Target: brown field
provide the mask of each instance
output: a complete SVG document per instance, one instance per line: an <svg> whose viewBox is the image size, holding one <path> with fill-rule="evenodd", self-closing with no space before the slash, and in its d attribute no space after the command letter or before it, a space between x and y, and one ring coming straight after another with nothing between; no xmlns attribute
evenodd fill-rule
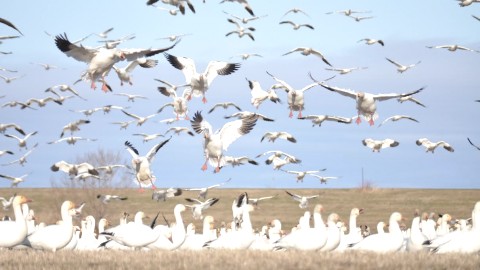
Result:
<svg viewBox="0 0 480 270"><path fill-rule="evenodd" d="M375 254L350 252L346 255L336 253L292 252L213 251L191 252L182 251L172 252L126 252L112 251L90 252L69 252L63 251L55 253L23 250L21 251L0 251L0 269L58 269L87 267L91 269L121 269L125 268L146 269L160 268L179 269L237 269L241 268L284 269L312 269L317 267L332 269L385 269L389 267L396 269L480 269L480 255L453 255L409 254L403 253L385 256ZM405 225L409 227L415 209L428 212L448 213L455 218L466 218L471 216L471 212L476 201L480 200L480 190L461 190L375 189L366 191L358 189L294 189L290 192L307 195L320 194L320 198L312 200L307 210L313 210L315 203L321 203L325 208L324 219L330 212L337 212L346 223L352 207L364 208L365 212L358 218L358 225L363 224L375 228L377 221L387 221L392 211L400 211L405 219ZM104 216L116 225L120 216L124 211L130 213L132 218L135 212L142 211L152 218L159 212L163 212L168 220L173 220L173 208L175 204L185 203L185 197L196 197L197 193L192 191L186 191L182 196L162 202L151 201L151 190L139 194L138 189L56 189L16 189L17 194L25 195L35 201L30 204L39 222L53 223L60 217L59 208L62 201L68 199L78 203L83 201L87 203L83 211L83 216L92 215L97 219ZM305 210L298 207L298 203L294 201L281 189L212 189L207 197L217 197L221 200L203 214L214 216L218 227L221 221L231 222L231 204L234 198L246 190L251 198L279 194L275 199L260 202L258 209L252 213L252 223L257 229L275 218L281 219L284 230L288 230L295 225ZM101 193L116 194L129 197L127 201L115 201L107 205L101 204L94 196ZM183 217L186 224L193 222L201 229L201 221L194 221L190 212L184 212ZM0 196L8 197L12 193L12 189L0 189Z"/></svg>

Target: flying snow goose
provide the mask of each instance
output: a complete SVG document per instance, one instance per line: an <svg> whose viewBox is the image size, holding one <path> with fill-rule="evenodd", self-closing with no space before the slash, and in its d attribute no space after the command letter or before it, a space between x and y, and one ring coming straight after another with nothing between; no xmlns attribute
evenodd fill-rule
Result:
<svg viewBox="0 0 480 270"><path fill-rule="evenodd" d="M430 141L426 138L421 138L416 141L416 144L419 146L423 145L426 149L426 152L430 152L433 154L435 149L440 146L441 146L446 150L450 152L454 152L454 150L452 146L446 142L445 141L441 141L435 142L436 143Z"/></svg>
<svg viewBox="0 0 480 270"><path fill-rule="evenodd" d="M297 142L293 135L287 132L267 132L262 136L261 141L261 142L266 138L267 138L269 142L275 142L276 139L279 138L287 140L293 143L295 143Z"/></svg>
<svg viewBox="0 0 480 270"><path fill-rule="evenodd" d="M76 136L70 136L68 137L62 138L55 141L47 142L49 144L56 144L62 142L66 142L67 144L74 145L78 141L97 141L97 139L87 138Z"/></svg>
<svg viewBox="0 0 480 270"><path fill-rule="evenodd" d="M72 136L74 132L80 130L79 126L85 124L89 124L91 120L87 120L82 119L72 122L69 123L62 128L62 132L59 137L63 137L66 131L70 131L70 133Z"/></svg>
<svg viewBox="0 0 480 270"><path fill-rule="evenodd" d="M130 121L115 122L111 122L111 124L121 125L120 126L120 130L124 129L126 130L129 125L134 122L136 121L132 120Z"/></svg>
<svg viewBox="0 0 480 270"><path fill-rule="evenodd" d="M30 63L32 64L36 64L42 66L44 69L45 70L47 71L53 69L58 68L58 66L53 65L45 63Z"/></svg>
<svg viewBox="0 0 480 270"><path fill-rule="evenodd" d="M0 248L11 248L23 242L28 232L27 223L22 213L22 205L32 201L25 196L19 195L13 199L12 206L14 214L15 221L6 221L0 222Z"/></svg>
<svg viewBox="0 0 480 270"><path fill-rule="evenodd" d="M251 89L251 103L257 110L261 104L264 100L268 99L273 102L275 103L279 102L280 104L281 102L277 95L275 91L275 89L269 89L269 91L268 92L262 89L260 83L257 81L250 80L246 79L247 80L249 84L249 88Z"/></svg>
<svg viewBox="0 0 480 270"><path fill-rule="evenodd" d="M168 198L174 198L174 197L182 195L183 191L182 189L178 188L169 188L165 190L155 190L152 194L152 200L161 201L159 200L166 201L167 199Z"/></svg>
<svg viewBox="0 0 480 270"><path fill-rule="evenodd" d="M460 2L459 5L462 7L468 6L474 3L480 3L480 0L456 0Z"/></svg>
<svg viewBox="0 0 480 270"><path fill-rule="evenodd" d="M157 110L157 113L161 113L165 107L173 107L173 111L176 116L176 120L179 120L182 116L185 120L189 120L188 113L188 99L191 94L191 90L187 88L185 88L182 95L177 95L176 91L173 91L172 88L168 89L164 87L158 87L158 91L162 93L164 95L173 99L172 102L167 103L165 104Z"/></svg>
<svg viewBox="0 0 480 270"><path fill-rule="evenodd" d="M37 229L36 231L27 237L27 242L32 248L37 249L50 250L54 252L59 249L63 248L69 243L73 236L74 229L72 221L72 216L76 216L77 214L74 203L70 201L64 201L61 206L61 222L59 224L49 225L45 227Z"/></svg>
<svg viewBox="0 0 480 270"><path fill-rule="evenodd" d="M23 109L27 108L27 107L34 110L38 110L25 103L17 101L11 101L9 102L8 102L2 105L2 109L4 107L13 107L20 106L22 110Z"/></svg>
<svg viewBox="0 0 480 270"><path fill-rule="evenodd" d="M367 38L363 38L365 39L361 39L358 41L356 42L360 42L365 41L365 44L370 45L374 45L372 44L378 43L382 46L384 46L384 44L383 40L377 39Z"/></svg>
<svg viewBox="0 0 480 270"><path fill-rule="evenodd" d="M232 34L237 34L239 38L241 38L246 35L247 36L253 41L255 41L255 39L252 33L252 32L256 30L254 27L247 27L245 28L241 26L238 22L229 18L229 19L226 20L231 23L236 24L237 28L236 30L231 31L227 33L226 34L227 37L231 35Z"/></svg>
<svg viewBox="0 0 480 270"><path fill-rule="evenodd" d="M476 145L467 137L468 142L474 147L478 150L480 150L480 147Z"/></svg>
<svg viewBox="0 0 480 270"><path fill-rule="evenodd" d="M143 68L152 68L156 66L159 60L155 60L143 58L138 58L128 63L124 68L120 68L113 65L112 67L118 76L120 80L121 84L122 87L125 82L131 85L133 85L131 78L130 72L131 73L135 68L135 67L139 66Z"/></svg>
<svg viewBox="0 0 480 270"><path fill-rule="evenodd" d="M376 111L376 101L383 101L395 98L399 98L413 95L418 93L426 87L423 87L414 91L406 93L373 94L360 91L358 92L348 89L341 89L343 88L329 86L323 83L319 83L319 85L329 90L354 99L356 100L356 108L358 112L358 116L362 115L369 123L371 126L374 125L374 120L379 117ZM361 121L360 117L358 117L355 123L359 124Z"/></svg>
<svg viewBox="0 0 480 270"><path fill-rule="evenodd" d="M306 12L299 8L294 8L290 9L286 12L284 14L282 17L283 17L290 13L301 13L308 17L310 17Z"/></svg>
<svg viewBox="0 0 480 270"><path fill-rule="evenodd" d="M75 176L73 179L77 180L81 180L85 182L85 181L90 178L99 179L97 180L103 179L100 176L91 174L87 172L85 173L81 173Z"/></svg>
<svg viewBox="0 0 480 270"><path fill-rule="evenodd" d="M16 192L15 194L8 199L8 200L3 197L0 197L0 201L2 202L3 210L7 211L11 209L9 208L13 205L13 201L14 199L17 195Z"/></svg>
<svg viewBox="0 0 480 270"><path fill-rule="evenodd" d="M105 80L105 77L114 64L123 60L133 61L139 58L152 56L156 54L164 52L174 47L177 43L173 44L172 46L161 49L121 49L115 48L111 49L103 48L96 49L82 46L78 46L70 42L66 34L62 35L57 35L55 38L55 43L58 49L64 53L69 57L72 57L76 60L88 63L88 67L82 78L91 81L91 88L96 89L95 81L100 78L103 84L101 89L106 92L112 89L109 89Z"/></svg>
<svg viewBox="0 0 480 270"><path fill-rule="evenodd" d="M262 201L270 199L272 199L278 196L278 194L271 196L267 196L263 197L253 198L249 197L248 199L248 203L256 207L257 207L259 202Z"/></svg>
<svg viewBox="0 0 480 270"><path fill-rule="evenodd" d="M325 70L334 71L338 72L340 75L344 75L352 72L356 70L367 69L367 67L354 67L352 68L325 68Z"/></svg>
<svg viewBox="0 0 480 270"><path fill-rule="evenodd" d="M295 174L296 176L297 182L303 182L304 177L308 175L312 175L312 176L316 173L321 172L319 171L324 171L327 169L323 169L321 170L307 171L303 171L285 170L281 170L283 171L290 174Z"/></svg>
<svg viewBox="0 0 480 270"><path fill-rule="evenodd" d="M319 57L323 60L322 61L326 63L327 65L332 66L320 51L314 49L309 47L298 47L288 52L283 54L283 56L296 52L300 52L301 54L306 56L310 55L314 55Z"/></svg>
<svg viewBox="0 0 480 270"><path fill-rule="evenodd" d="M267 17L267 15L261 16L257 16L247 17L249 18L243 17L244 18L225 12L224 10L224 13L241 22L244 24L246 24L250 22L250 21L257 20L261 18Z"/></svg>
<svg viewBox="0 0 480 270"><path fill-rule="evenodd" d="M25 136L26 135L22 128L17 124L13 123L9 123L5 124L0 123L0 133L4 133L7 129L12 128L13 128L21 134Z"/></svg>
<svg viewBox="0 0 480 270"><path fill-rule="evenodd" d="M112 164L108 165L105 165L96 167L96 170L99 171L103 171L105 173L109 174L113 174L113 170L117 168L124 168L131 169L131 167L127 165L121 164Z"/></svg>
<svg viewBox="0 0 480 270"><path fill-rule="evenodd" d="M240 111L242 112L237 112L229 116L226 116L223 118L227 119L234 118L243 119L254 118L258 120L269 121L267 122L272 122L275 120L262 114L248 111Z"/></svg>
<svg viewBox="0 0 480 270"><path fill-rule="evenodd" d="M381 123L377 126L379 127L386 123L386 122L390 121L390 120L395 122L396 121L403 119L407 119L418 123L419 121L409 116L403 115L395 115L387 118Z"/></svg>
<svg viewBox="0 0 480 270"><path fill-rule="evenodd" d="M115 48L120 44L128 40L131 40L135 38L135 35L132 34L119 38L116 39L102 40L96 42L103 43L105 44L101 47L104 47L108 49L112 49Z"/></svg>
<svg viewBox="0 0 480 270"><path fill-rule="evenodd" d="M6 164L2 164L2 166L13 165L11 164L19 163L22 167L27 161L27 157L35 150L38 145L38 143L37 143L28 151L19 158Z"/></svg>
<svg viewBox="0 0 480 270"><path fill-rule="evenodd" d="M404 237L399 225L399 222L402 221L402 216L399 212L395 212L391 214L389 221L389 232L381 234L374 234L367 237L352 246L352 249L355 250L370 251L380 253L396 252L400 250L403 245L404 241Z"/></svg>
<svg viewBox="0 0 480 270"><path fill-rule="evenodd" d="M182 87L189 87L190 85L191 84L175 85L167 81L159 79L153 79L155 80L162 83L170 88L167 88L163 86L157 88L159 92L166 96L171 96L172 94L172 92L176 92L176 90Z"/></svg>
<svg viewBox="0 0 480 270"><path fill-rule="evenodd" d="M66 84L58 84L60 85L55 85L50 87L45 90L45 92L49 92L56 93L53 91L57 89L60 90L62 92L70 92L80 98L84 100L87 100L85 99L79 95L79 93L70 86Z"/></svg>
<svg viewBox="0 0 480 270"><path fill-rule="evenodd" d="M197 199L193 198L185 198L185 200L194 204L190 205L184 205L187 207L192 209L193 218L196 220L203 219L203 217L202 212L212 206L220 200L217 198L210 198L204 201L203 202Z"/></svg>
<svg viewBox="0 0 480 270"><path fill-rule="evenodd" d="M97 175L99 174L95 167L92 165L86 162L81 163L77 164L71 164L64 161L61 161L57 162L51 166L51 170L55 172L59 171L59 170L69 174L71 176L75 176L79 174L88 173L93 175Z"/></svg>
<svg viewBox="0 0 480 270"><path fill-rule="evenodd" d="M174 42L178 40L180 38L184 36L193 35L191 34L174 34L176 35L171 35L166 37L158 38L159 39L167 39L172 42Z"/></svg>
<svg viewBox="0 0 480 270"><path fill-rule="evenodd" d="M13 81L21 78L25 76L24 75L22 76L11 77L7 77L0 75L0 79L1 77L6 83L10 83L13 82Z"/></svg>
<svg viewBox="0 0 480 270"><path fill-rule="evenodd" d="M392 139L376 140L369 138L365 138L367 139L362 140L362 144L372 149L372 152L380 152L380 149L391 147L395 147L399 145L399 142Z"/></svg>
<svg viewBox="0 0 480 270"><path fill-rule="evenodd" d="M417 104L418 105L423 107L427 107L425 105L418 100L416 99L412 96L403 96L405 97L400 97L396 100L401 103L402 103L406 101L410 101Z"/></svg>
<svg viewBox="0 0 480 270"><path fill-rule="evenodd" d="M127 151L131 154L132 158L132 164L135 171L135 176L141 191L143 191L143 187L151 186L153 190L156 189L154 183L156 179L151 170L150 166L152 161L159 149L163 147L168 141L169 143L170 138L162 142L161 142L150 149L148 153L144 156L140 156L138 151L130 142L126 141L125 144Z"/></svg>
<svg viewBox="0 0 480 270"><path fill-rule="evenodd" d="M235 157L231 156L224 156L225 164L226 165L230 165L233 167L243 165L248 163L254 165L258 165L258 163L254 160L251 159L246 156Z"/></svg>
<svg viewBox="0 0 480 270"><path fill-rule="evenodd" d="M48 97L44 98L31 98L25 102L26 104L30 106L31 105L34 103L36 103L39 107L43 107L47 105L48 102L54 102L60 105L62 105L62 103L56 99L52 97ZM24 109L23 106L22 109Z"/></svg>
<svg viewBox="0 0 480 270"><path fill-rule="evenodd" d="M140 95L131 94L125 93L115 93L114 95L120 96L124 96L127 97L127 101L130 102L135 102L135 99L148 99L148 97Z"/></svg>
<svg viewBox="0 0 480 270"><path fill-rule="evenodd" d="M312 122L312 127L315 127L313 126L317 125L320 127L322 123L326 121L330 121L342 123L349 124L352 122L352 118L348 118L336 116L324 115L308 115L306 116L297 118L299 119L306 120L304 119L311 120Z"/></svg>
<svg viewBox="0 0 480 270"><path fill-rule="evenodd" d="M37 134L37 130L26 135L22 138L20 138L14 135L8 134L4 134L4 136L11 138L13 138L17 140L20 148L27 148L27 140L32 136Z"/></svg>
<svg viewBox="0 0 480 270"><path fill-rule="evenodd" d="M217 188L224 185L230 181L231 179L231 178L226 181L218 184L211 185L206 187L196 188L186 188L182 190L187 191L199 191L198 198L204 199L205 201L209 190L215 188Z"/></svg>
<svg viewBox="0 0 480 270"><path fill-rule="evenodd" d="M308 24L298 24L293 22L293 21L288 20L286 21L282 21L278 23L281 24L289 24L293 26L293 30L297 30L301 28L302 27L304 27L314 30L314 27L312 25Z"/></svg>
<svg viewBox="0 0 480 270"><path fill-rule="evenodd" d="M203 73L197 73L195 64L194 60L189 58L183 57L178 57L171 55L165 52L164 54L169 63L175 68L182 71L185 77L186 83L190 85L192 92L193 96L203 96L202 101L206 103L205 93L209 88L214 79L219 75L229 75L233 73L240 68L240 63L231 63L216 61L210 61L207 66ZM191 98L191 94L189 98Z"/></svg>
<svg viewBox="0 0 480 270"><path fill-rule="evenodd" d="M254 56L259 57L263 57L262 55L254 53L242 53L244 54L235 55L242 58L242 60L246 60L249 59L249 58ZM230 56L230 59L234 57L233 55L231 58Z"/></svg>
<svg viewBox="0 0 480 270"><path fill-rule="evenodd" d="M359 13L368 13L372 12L367 10L365 11L363 10L361 11L349 9L345 9L347 10L334 11L328 12L324 14L328 14L328 15L336 13L345 15L346 16L351 16L352 14Z"/></svg>
<svg viewBox="0 0 480 270"><path fill-rule="evenodd" d="M150 5L158 9L159 10L163 11L167 11L170 15L175 16L177 15L179 11L184 15L185 13L185 8L182 3L181 8L175 9L171 9L163 7L156 6L155 4Z"/></svg>
<svg viewBox="0 0 480 270"><path fill-rule="evenodd" d="M153 134L137 133L131 135L137 136L141 136L143 137L143 141L144 143L149 141L152 140L153 140L159 137L164 137L164 135L162 134L157 133Z"/></svg>
<svg viewBox="0 0 480 270"><path fill-rule="evenodd" d="M152 118L157 115L159 114L157 113L155 113L144 117L136 115L132 113L130 113L122 109L121 111L128 116L132 117L132 118L136 119L137 125L138 126L140 126L145 123L148 119Z"/></svg>
<svg viewBox="0 0 480 270"><path fill-rule="evenodd" d="M363 20L375 18L372 16L347 16L353 19L357 22L361 22Z"/></svg>
<svg viewBox="0 0 480 270"><path fill-rule="evenodd" d="M468 48L467 47L455 44L451 45L446 45L430 46L426 46L427 48L434 49L446 49L449 51L454 52L458 50L463 50L480 53L480 51Z"/></svg>
<svg viewBox="0 0 480 270"><path fill-rule="evenodd" d="M234 103L232 102L224 102L222 103L218 103L213 106L208 112L208 113L212 113L216 108L221 108L226 109L230 107L234 107L235 108L239 111L242 111L240 107Z"/></svg>
<svg viewBox="0 0 480 270"><path fill-rule="evenodd" d="M265 162L268 165L272 164L275 171L279 169L284 165L288 164L289 163L293 163L298 164L296 163L301 163L301 160L292 155L289 154L281 151L275 150L271 150L273 151L267 151L263 153L256 156L256 158L261 157L259 156L271 154L267 159Z"/></svg>
<svg viewBox="0 0 480 270"><path fill-rule="evenodd" d="M223 0L219 3L232 2L236 2L242 5L245 9L251 16L255 16L253 11L247 0Z"/></svg>
<svg viewBox="0 0 480 270"><path fill-rule="evenodd" d="M108 37L108 33L111 32L114 28L113 27L106 29L106 30L99 33L92 33L98 36L99 37L104 39Z"/></svg>
<svg viewBox="0 0 480 270"><path fill-rule="evenodd" d="M298 111L298 118L302 117L302 110L304 110L304 92L320 84L321 86L321 82L315 82L306 86L301 89L295 89L288 84L284 81L277 78L271 74L267 72L272 78L284 87L286 92L287 92L288 98L288 103L290 111L289 116L291 119L293 116L293 111Z"/></svg>
<svg viewBox="0 0 480 270"><path fill-rule="evenodd" d="M180 135L181 132L186 133L191 136L195 136L193 135L195 134L186 127L172 127L168 129L164 134L165 135L170 132L174 132L175 134Z"/></svg>
<svg viewBox="0 0 480 270"><path fill-rule="evenodd" d="M191 121L192 127L197 134L203 134L204 138L204 148L205 162L201 169L205 171L207 168L207 161L210 165L215 167L215 171L219 172L221 167L225 165L224 153L232 143L242 136L249 133L254 127L258 117L252 116L247 118L231 121L224 124L222 128L214 132L210 123L203 119L200 111L197 111Z"/></svg>
<svg viewBox="0 0 480 270"><path fill-rule="evenodd" d="M299 207L302 209L304 209L308 207L308 203L310 199L318 198L319 196L320 195L303 196L296 194L290 193L289 191L285 191L292 199L298 202L300 202Z"/></svg>
<svg viewBox="0 0 480 270"><path fill-rule="evenodd" d="M327 180L337 179L340 177L336 177L322 176L314 174L312 174L310 175L319 179L321 184L325 184L329 181Z"/></svg>
<svg viewBox="0 0 480 270"><path fill-rule="evenodd" d="M127 197L117 195L101 194L99 194L95 197L98 199L102 201L102 203L107 204L111 201L114 200L126 200L129 198Z"/></svg>
<svg viewBox="0 0 480 270"><path fill-rule="evenodd" d="M406 71L411 68L412 68L421 63L421 61L418 61L417 63L409 65L404 65L397 62L388 58L385 59L389 61L389 62L393 64L397 67L397 71L400 73L402 73Z"/></svg>

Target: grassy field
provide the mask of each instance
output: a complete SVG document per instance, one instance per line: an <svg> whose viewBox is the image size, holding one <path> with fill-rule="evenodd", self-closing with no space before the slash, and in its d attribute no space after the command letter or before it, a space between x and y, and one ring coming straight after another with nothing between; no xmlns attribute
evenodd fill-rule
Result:
<svg viewBox="0 0 480 270"><path fill-rule="evenodd" d="M295 251L279 252L219 251L207 250L199 252L185 251L165 252L161 251L143 252L102 251L96 252L76 252L60 251L56 253L28 250L1 250L0 255L0 269L64 269L68 268L109 269L152 269L156 268L173 269L256 269L313 269L317 268L344 269L480 269L480 258L479 254L467 255L460 254L444 255L437 255L422 253L402 253L386 255L354 252L339 253L299 252ZM380 189L364 191L357 189L297 189L290 192L307 195L320 194L319 198L312 201L307 210L312 210L316 203L322 204L325 209L324 219L330 212L337 212L347 223L351 207L365 208L365 213L358 218L358 225L366 225L375 228L377 221L387 221L392 211L399 211L405 216L405 225L409 227L415 209L428 212L449 213L455 218L469 218L475 202L480 199L480 190L428 190L406 189ZM68 199L78 203L85 201L86 205L83 211L83 216L92 215L97 219L104 216L114 225L118 224L119 217L125 212L131 213L131 219L136 211L142 211L153 218L160 210L169 220L173 220L173 206L179 203L185 203L184 198L197 196L196 192L189 191L176 198L161 202L151 201L151 190L139 194L138 189L57 189L0 189L0 196L9 197L14 191L35 200L29 205L34 209L38 222L54 223L60 217L59 208L62 201ZM210 191L208 197L217 197L221 200L203 215L214 215L218 227L221 221L229 222L231 218L231 205L234 198L245 190L252 197L258 197L279 194L275 199L260 202L258 209L251 214L254 227L258 228L275 218L281 219L284 230L291 230L305 210L298 207L298 203L285 194L284 190L268 189L253 190L227 189L215 189ZM96 194L116 194L129 197L127 201L117 201L104 205L96 199ZM183 216L186 224L193 222L201 229L201 221L194 221L190 212L185 212ZM75 220L76 225L80 220Z"/></svg>

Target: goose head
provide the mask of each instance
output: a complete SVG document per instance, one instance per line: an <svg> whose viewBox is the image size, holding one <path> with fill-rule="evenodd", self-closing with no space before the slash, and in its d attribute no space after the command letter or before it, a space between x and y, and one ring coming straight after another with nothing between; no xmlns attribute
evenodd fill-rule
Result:
<svg viewBox="0 0 480 270"><path fill-rule="evenodd" d="M32 202L32 200L27 198L27 197L21 195L17 195L13 200L12 205L21 205L27 203Z"/></svg>

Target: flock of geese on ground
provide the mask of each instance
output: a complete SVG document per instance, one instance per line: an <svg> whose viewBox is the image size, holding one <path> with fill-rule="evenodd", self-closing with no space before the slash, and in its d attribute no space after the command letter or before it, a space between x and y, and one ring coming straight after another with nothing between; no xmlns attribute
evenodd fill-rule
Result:
<svg viewBox="0 0 480 270"><path fill-rule="evenodd" d="M254 201L250 200L247 193L242 193L232 204L232 221L228 224L222 223L220 227L215 227L215 219L211 216L202 216L200 207L193 210L194 218L203 220L203 228L197 229L193 223L185 224L182 215L187 207L183 204L177 204L173 209L175 221L164 225L158 224L158 213L151 224L143 224L144 212L137 212L133 221L128 221L126 213L121 217L117 226L111 226L109 221L104 218L100 219L97 224L94 217L89 215L82 219L80 227L74 224L74 219L81 215L84 204L78 207L71 201L64 201L61 207L61 219L55 224L36 223L34 212L27 204L32 201L21 194L12 197L13 218L5 218L0 223L0 247L7 249L34 249L51 251L64 250L104 250L108 249L123 250L194 250L211 249L281 251L291 250L333 252L363 251L383 253L398 252L467 253L478 253L480 249L480 201L474 205L471 217L455 220L448 214L440 215L435 221L435 213L416 213L409 228L402 226L402 214L398 212L391 213L388 224L379 221L376 234L368 227L357 226L357 220L363 209L353 208L350 213L348 225L340 221L339 214L331 213L325 217L325 211L321 203L314 206L313 213L306 211L299 219L297 225L290 230L283 229L280 219L275 219L260 228L253 227L249 214L254 210ZM219 200L212 198L211 205ZM111 199L101 196L104 200Z"/></svg>

